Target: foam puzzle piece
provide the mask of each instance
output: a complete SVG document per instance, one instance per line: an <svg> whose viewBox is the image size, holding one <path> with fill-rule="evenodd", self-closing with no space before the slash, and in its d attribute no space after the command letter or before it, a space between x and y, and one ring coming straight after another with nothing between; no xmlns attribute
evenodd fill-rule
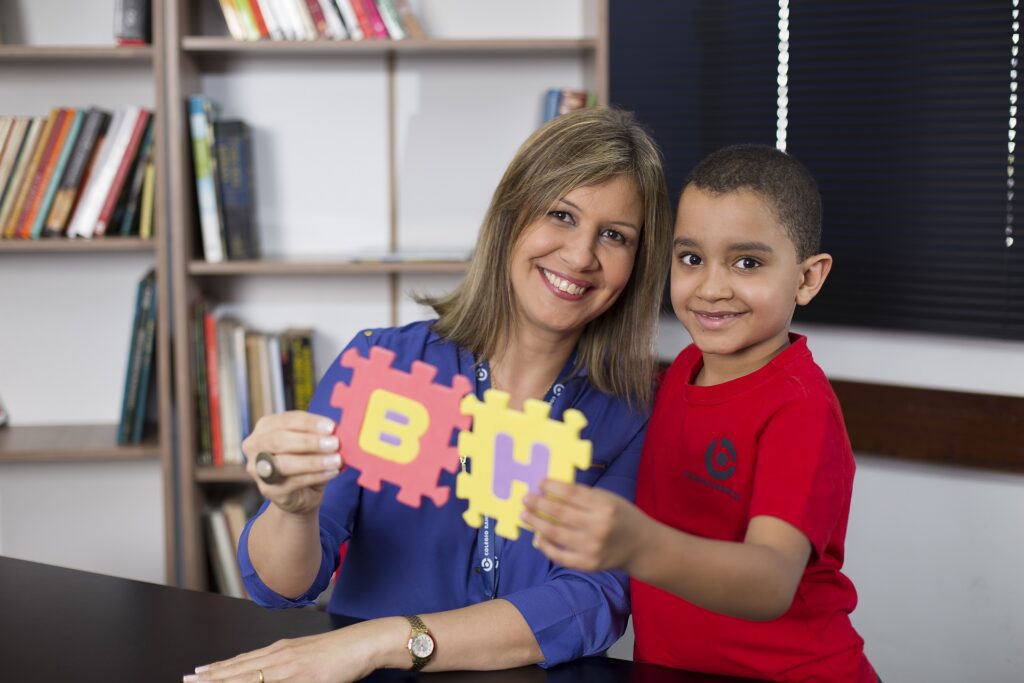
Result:
<svg viewBox="0 0 1024 683"><path fill-rule="evenodd" d="M479 528L485 515L496 520L495 533L512 540L518 539L521 529L531 530L519 517L524 508L522 500L527 491L538 492L540 480L548 478L569 483L574 482L576 469L585 469L590 466L592 454L591 442L580 438L580 432L588 423L583 414L576 409L566 409L562 422L549 417L551 407L547 402L529 399L524 402L523 412L508 408L510 396L505 392L489 388L484 394L483 403L471 394L462 399L462 411L474 416L472 432L460 431L457 451L472 462L471 472L461 472L456 478L456 497L469 500L469 506L463 516L468 525Z"/></svg>
<svg viewBox="0 0 1024 683"><path fill-rule="evenodd" d="M424 496L440 507L448 501L451 489L437 484L441 469L454 473L460 466L459 452L450 443L453 429L465 430L469 427L470 417L460 412L460 401L471 389L470 381L464 376L454 375L451 388L433 382L438 368L421 361L413 361L409 373L392 367L395 355L391 350L374 346L366 359L354 347L345 352L339 361L342 366L353 369L351 384L337 383L332 390L331 405L343 411L335 431L341 443L346 464L360 471L358 484L372 491L379 491L382 480L399 486L397 501L418 509Z"/></svg>

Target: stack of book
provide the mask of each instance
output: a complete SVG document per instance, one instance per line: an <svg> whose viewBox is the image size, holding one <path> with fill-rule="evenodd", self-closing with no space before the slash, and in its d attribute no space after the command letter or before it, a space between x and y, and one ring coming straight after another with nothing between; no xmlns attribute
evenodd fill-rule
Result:
<svg viewBox="0 0 1024 683"><path fill-rule="evenodd" d="M313 368L312 331L308 329L289 329L279 334L260 332L247 327L232 316L215 316L203 301L197 301L193 307L194 381L197 410L197 463L201 466L219 466L245 463L240 444L261 416L291 410L308 409L317 377Z"/></svg>
<svg viewBox="0 0 1024 683"><path fill-rule="evenodd" d="M422 26L410 9L406 0L219 0L229 33L236 40L254 41L259 40L307 40L422 39L426 37Z"/></svg>
<svg viewBox="0 0 1024 683"><path fill-rule="evenodd" d="M259 237L255 215L255 193L252 145L250 128L244 121L218 119L214 102L205 96L196 95L189 98L188 105L200 230L204 258L208 262L257 259L260 254Z"/></svg>
<svg viewBox="0 0 1024 683"><path fill-rule="evenodd" d="M154 355L156 342L157 292L155 272L151 269L138 284L134 316L129 345L129 352L117 439L118 444L133 444L142 442L153 395Z"/></svg>
<svg viewBox="0 0 1024 683"><path fill-rule="evenodd" d="M154 121L152 112L144 108L132 106L110 112L94 107L88 109L54 108L48 116L0 116L0 236L6 239L32 239L61 236L91 238L117 235L151 237L153 222L153 200L156 186L154 154Z"/></svg>
<svg viewBox="0 0 1024 683"><path fill-rule="evenodd" d="M543 122L547 122L560 115L582 108L596 106L597 102L597 92L565 88L552 88L546 92L544 101Z"/></svg>

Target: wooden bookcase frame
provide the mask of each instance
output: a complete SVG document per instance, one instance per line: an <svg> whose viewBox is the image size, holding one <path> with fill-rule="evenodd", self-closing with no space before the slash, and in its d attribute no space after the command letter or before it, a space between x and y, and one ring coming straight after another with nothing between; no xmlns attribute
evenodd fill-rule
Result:
<svg viewBox="0 0 1024 683"><path fill-rule="evenodd" d="M195 234L190 142L183 101L198 90L203 56L212 55L234 59L300 56L342 61L351 56L379 55L385 59L387 84L388 208L390 219L389 248L397 248L396 133L396 62L399 55L434 54L471 59L478 55L527 56L542 54L584 58L587 87L596 91L601 105L608 101L608 59L607 0L587 0L586 38L565 40L537 39L452 40L438 39L391 41L272 41L240 42L226 37L188 35L195 4L186 0L167 2L163 24L167 35L167 121L170 203L173 229L171 247L174 330L174 378L179 455L176 476L179 483L182 585L194 589L207 589L206 551L202 533L201 514L207 488L249 482L242 467L200 468L195 463L196 421L191 371L194 361L190 339L191 319L189 305L199 291L202 278L246 276L364 275L373 274L388 277L391 324L397 323L400 298L399 276L412 273L458 273L465 270L465 262L365 263L324 260L309 261L277 258L211 264L193 258Z"/></svg>

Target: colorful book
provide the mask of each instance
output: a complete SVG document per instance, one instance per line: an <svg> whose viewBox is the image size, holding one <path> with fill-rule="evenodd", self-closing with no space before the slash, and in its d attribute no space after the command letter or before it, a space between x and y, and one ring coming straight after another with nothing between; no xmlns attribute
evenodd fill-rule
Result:
<svg viewBox="0 0 1024 683"><path fill-rule="evenodd" d="M155 218L155 187L156 169L154 159L149 159L146 164L141 201L139 224L139 236L143 239L148 239L152 237L152 228Z"/></svg>
<svg viewBox="0 0 1024 683"><path fill-rule="evenodd" d="M65 230L89 171L90 163L94 160L96 151L104 139L106 130L112 118L110 113L94 107L87 111L79 134L54 198L43 228L43 236L61 236Z"/></svg>
<svg viewBox="0 0 1024 683"><path fill-rule="evenodd" d="M130 170L137 159L141 144L147 130L150 126L152 115L150 111L142 109L134 121L130 131L126 128L125 145L114 150L115 155L111 161L113 173L107 192L93 229L93 235L102 236L106 234L109 223L114 213L114 209L121 195L128 177Z"/></svg>
<svg viewBox="0 0 1024 683"><path fill-rule="evenodd" d="M329 37L336 40L344 40L348 38L348 33L343 21L338 12L333 0L318 0L321 8L321 11L325 18L327 25Z"/></svg>
<svg viewBox="0 0 1024 683"><path fill-rule="evenodd" d="M375 31L374 26L367 11L365 3L361 0L348 0L365 39L373 39L378 37Z"/></svg>
<svg viewBox="0 0 1024 683"><path fill-rule="evenodd" d="M234 40L246 40L247 36L245 31L242 26L242 20L238 9L233 0L219 0L220 7L229 33Z"/></svg>
<svg viewBox="0 0 1024 683"><path fill-rule="evenodd" d="M361 40L365 37L352 4L352 0L333 0L341 17L345 24L350 39L355 40Z"/></svg>
<svg viewBox="0 0 1024 683"><path fill-rule="evenodd" d="M114 112L102 145L96 152L96 157L68 225L67 232L68 237L78 237L91 238L97 221L117 169L117 165L134 129L134 124L141 110L139 107L128 107Z"/></svg>
<svg viewBox="0 0 1024 683"><path fill-rule="evenodd" d="M270 39L275 40L283 40L285 35L282 29L280 20L277 16L272 0L256 0L258 8L266 26Z"/></svg>
<svg viewBox="0 0 1024 683"><path fill-rule="evenodd" d="M224 466L224 442L222 432L222 412L220 390L221 375L219 370L220 356L218 348L219 339L217 322L212 313L203 306L203 335L205 347L206 374L207 380L206 384L209 409L209 418L212 460L215 466Z"/></svg>
<svg viewBox="0 0 1024 683"><path fill-rule="evenodd" d="M32 118L20 116L13 118L0 158L0 206L3 203L7 190L14 183L10 182L24 142Z"/></svg>
<svg viewBox="0 0 1024 683"><path fill-rule="evenodd" d="M311 14L306 0L292 0L302 30L302 34L306 40L314 40L320 35Z"/></svg>
<svg viewBox="0 0 1024 683"><path fill-rule="evenodd" d="M5 193L3 203L0 207L0 233L5 238L14 238L14 231L8 232L6 228L21 192L26 174L32 158L38 145L42 130L46 121L46 117L32 117Z"/></svg>
<svg viewBox="0 0 1024 683"><path fill-rule="evenodd" d="M127 200L119 223L118 232L123 236L139 233L135 228L139 221L140 209L146 170L153 157L155 124L152 118L140 146L130 182L127 186Z"/></svg>
<svg viewBox="0 0 1024 683"><path fill-rule="evenodd" d="M50 211L72 152L77 142L86 114L85 110L80 109L74 112L66 138L62 146L37 213L30 230L32 239L37 239L42 236L45 223Z"/></svg>
<svg viewBox="0 0 1024 683"><path fill-rule="evenodd" d="M406 35L398 15L397 8L392 4L391 0L376 0L376 6L381 19L382 20L391 39L396 40L400 40L405 39Z"/></svg>
<svg viewBox="0 0 1024 683"><path fill-rule="evenodd" d="M212 128L209 112L212 108L212 104L205 96L194 96L189 98L188 104L196 190L204 257L207 262L215 263L225 261L225 254L223 232L214 171L212 149Z"/></svg>
<svg viewBox="0 0 1024 683"><path fill-rule="evenodd" d="M43 118L41 130L29 157L14 199L13 205L4 225L4 236L11 238L18 237L18 228L25 209L25 203L32 187L35 175L45 151L50 143L51 135L59 110L54 108L48 116Z"/></svg>
<svg viewBox="0 0 1024 683"><path fill-rule="evenodd" d="M23 239L31 238L31 229L41 202L61 148L66 137L74 111L60 108L51 113L53 120L48 137L41 146L42 152L34 172L27 179L29 185L22 210L15 228L16 236Z"/></svg>
<svg viewBox="0 0 1024 683"><path fill-rule="evenodd" d="M361 0L364 6L367 17L368 17L375 37L385 39L389 38L388 30L382 19L377 7L375 0ZM357 3L360 0L352 0Z"/></svg>

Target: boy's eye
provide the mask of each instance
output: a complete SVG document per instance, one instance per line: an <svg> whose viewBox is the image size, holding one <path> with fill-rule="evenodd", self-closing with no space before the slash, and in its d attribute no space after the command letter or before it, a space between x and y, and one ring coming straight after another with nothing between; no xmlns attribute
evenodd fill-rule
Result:
<svg viewBox="0 0 1024 683"><path fill-rule="evenodd" d="M748 257L744 257L739 259L735 262L735 266L740 269L747 270L754 269L760 267L761 263L755 259Z"/></svg>
<svg viewBox="0 0 1024 683"><path fill-rule="evenodd" d="M685 265L692 266L697 266L701 264L701 259L698 255L691 253L684 253L679 257L681 262Z"/></svg>

